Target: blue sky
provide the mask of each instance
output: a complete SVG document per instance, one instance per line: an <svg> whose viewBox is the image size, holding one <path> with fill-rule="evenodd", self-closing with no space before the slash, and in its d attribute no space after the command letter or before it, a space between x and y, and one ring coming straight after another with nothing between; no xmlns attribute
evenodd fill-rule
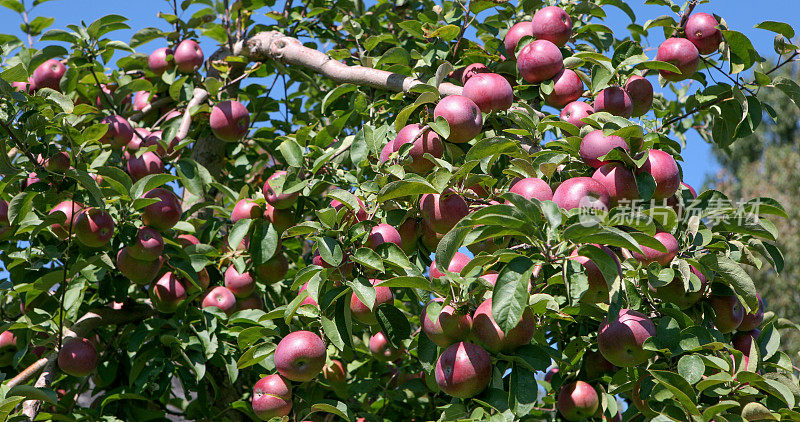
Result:
<svg viewBox="0 0 800 422"><path fill-rule="evenodd" d="M106 14L120 14L130 18L130 26L136 29L152 26L169 29L164 21L156 17L159 11L171 11L171 1L159 0L137 0L133 8L131 1L113 0L100 1L94 0L56 0L46 2L36 7L32 16L47 16L57 18L53 27L62 29L66 24L77 23L82 20L88 23ZM775 56L772 48L773 34L767 31L754 29L754 25L766 20L784 21L796 28L800 28L800 13L796 12L797 0L764 0L757 2L750 0L717 0L698 6L696 10L724 16L730 28L742 32L750 38L756 48L767 58ZM696 187L701 186L707 174L712 174L719 169L710 152L710 146L692 131L687 140L687 145L683 152L684 181ZM664 7L643 4L644 0L628 1L636 14L638 23L669 13ZM0 32L11 31L17 35L22 35L19 30L20 16L7 9L0 7ZM626 15L614 7L605 7L608 14L606 24L622 36L629 21ZM654 57L654 50L664 38L660 30L654 30L649 40L652 50L646 53ZM141 52L148 53L161 45L154 41L139 48ZM127 42L134 31L118 31L113 35ZM201 44L207 55L214 50L214 44L205 38ZM274 23L271 19L258 13L254 18L261 23ZM276 7L282 8L284 2L278 1Z"/></svg>

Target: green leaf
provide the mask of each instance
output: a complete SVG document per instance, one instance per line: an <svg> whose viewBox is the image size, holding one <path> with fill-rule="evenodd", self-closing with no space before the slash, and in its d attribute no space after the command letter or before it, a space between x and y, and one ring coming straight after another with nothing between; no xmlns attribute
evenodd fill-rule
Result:
<svg viewBox="0 0 800 422"><path fill-rule="evenodd" d="M431 290L431 284L428 278L416 276L399 276L382 281L375 286L381 286L395 288L406 288L419 289L429 291Z"/></svg>
<svg viewBox="0 0 800 422"><path fill-rule="evenodd" d="M342 84L327 93L323 99L320 106L321 108L321 113L325 114L325 110L328 105L343 95L356 90L357 86L350 84Z"/></svg>
<svg viewBox="0 0 800 422"><path fill-rule="evenodd" d="M789 78L785 77L777 77L774 82L773 85L780 90L800 109L800 86L793 80Z"/></svg>
<svg viewBox="0 0 800 422"><path fill-rule="evenodd" d="M253 221L252 219L241 219L234 224L230 231L228 235L228 243L232 251L233 250L237 250L240 244L245 237L249 231Z"/></svg>
<svg viewBox="0 0 800 422"><path fill-rule="evenodd" d="M752 279L744 270L740 264L725 256L709 254L701 258L700 262L718 273L724 280L728 282L743 299L744 299L750 310L758 308L757 292Z"/></svg>
<svg viewBox="0 0 800 422"><path fill-rule="evenodd" d="M279 236L274 226L262 220L256 220L252 233L250 237L250 243L249 250L253 264L257 266L265 263L275 256L279 243Z"/></svg>
<svg viewBox="0 0 800 422"><path fill-rule="evenodd" d="M753 26L757 29L762 29L777 33L782 35L790 40L794 38L795 32L791 25L782 22L770 21L765 21Z"/></svg>
<svg viewBox="0 0 800 422"><path fill-rule="evenodd" d="M176 172L180 178L185 189L198 196L202 196L205 191L206 186L209 186L214 180L211 175L205 167L193 160L188 158L181 158L177 163L176 168Z"/></svg>
<svg viewBox="0 0 800 422"><path fill-rule="evenodd" d="M319 412L330 413L340 417L348 422L351 422L353 419L353 415L345 403L337 401L325 400L316 403L311 406L311 410L314 412Z"/></svg>
<svg viewBox="0 0 800 422"><path fill-rule="evenodd" d="M516 257L509 262L500 272L492 293L492 314L499 327L506 333L518 325L527 306L529 296L528 285L536 264L529 257Z"/></svg>
<svg viewBox="0 0 800 422"><path fill-rule="evenodd" d="M661 384L671 391L675 397L683 406L687 411L693 415L699 416L700 413L696 405L697 398L691 385L679 375L673 372L661 370L649 370L650 374Z"/></svg>
<svg viewBox="0 0 800 422"><path fill-rule="evenodd" d="M179 178L170 174L152 174L144 177L135 183L130 190L130 198L140 198L147 192L158 187L160 187Z"/></svg>
<svg viewBox="0 0 800 422"><path fill-rule="evenodd" d="M342 247L336 239L327 236L325 237L317 238L316 244L318 253L323 260L330 265L335 267L340 265L343 259L343 254Z"/></svg>
<svg viewBox="0 0 800 422"><path fill-rule="evenodd" d="M371 269L381 272L385 271L381 257L377 253L371 249L362 247L357 250L353 255L351 259L355 262L359 264L363 265Z"/></svg>
<svg viewBox="0 0 800 422"><path fill-rule="evenodd" d="M448 138L450 134L450 129L449 124L445 118L439 115L434 122L429 123L429 126L438 134L444 139Z"/></svg>
<svg viewBox="0 0 800 422"><path fill-rule="evenodd" d="M680 375L690 384L694 384L700 381L705 371L705 366L702 359L696 355L685 355L679 360L677 368Z"/></svg>
<svg viewBox="0 0 800 422"><path fill-rule="evenodd" d="M287 139L281 143L277 150L279 150L289 166L294 167L302 167L304 159L302 149L300 145L293 139Z"/></svg>
<svg viewBox="0 0 800 422"><path fill-rule="evenodd" d="M439 38L446 42L454 40L458 36L460 32L460 28L458 26L450 24L438 28L434 31L428 34L427 37L430 38L438 37Z"/></svg>
<svg viewBox="0 0 800 422"><path fill-rule="evenodd" d="M46 402L52 405L56 405L58 399L55 391L50 390L27 385L17 385L8 390L5 396L21 396L31 400L37 400Z"/></svg>
<svg viewBox="0 0 800 422"><path fill-rule="evenodd" d="M730 72L733 74L749 69L757 61L762 60L756 51L748 37L740 32L728 30L721 30L722 34L729 46L731 55L730 60Z"/></svg>
<svg viewBox="0 0 800 422"><path fill-rule="evenodd" d="M670 63L661 61L657 61L649 61L641 62L633 67L638 70L644 69L657 70L664 70L673 72L679 74L681 74L680 70L674 65Z"/></svg>
<svg viewBox="0 0 800 422"><path fill-rule="evenodd" d="M411 332L411 328L408 317L402 313L399 309L392 305L388 304L380 305L376 310L375 314L382 331L391 345L396 348L402 347L402 341L410 337Z"/></svg>

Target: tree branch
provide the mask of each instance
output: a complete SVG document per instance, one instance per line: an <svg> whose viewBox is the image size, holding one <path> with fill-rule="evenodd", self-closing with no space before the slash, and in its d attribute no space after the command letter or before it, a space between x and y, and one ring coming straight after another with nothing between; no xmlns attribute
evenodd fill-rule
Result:
<svg viewBox="0 0 800 422"><path fill-rule="evenodd" d="M687 21L692 12L697 5L699 0L690 0L687 5L680 17L680 19L677 27L676 27L668 38L673 38L677 36L682 28L684 28ZM651 70L646 68L642 73L643 77L648 75Z"/></svg>
<svg viewBox="0 0 800 422"><path fill-rule="evenodd" d="M146 115L154 111L159 109L159 108L172 102L172 99L169 97L165 97L157 99L143 107L139 112L135 113L129 117L129 121L135 122L140 120Z"/></svg>

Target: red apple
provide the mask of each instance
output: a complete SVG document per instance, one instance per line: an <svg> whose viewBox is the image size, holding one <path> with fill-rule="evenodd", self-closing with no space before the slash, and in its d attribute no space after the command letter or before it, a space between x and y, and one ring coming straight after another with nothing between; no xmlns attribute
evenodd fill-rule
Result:
<svg viewBox="0 0 800 422"><path fill-rule="evenodd" d="M464 143L468 142L480 134L482 127L482 114L480 108L468 97L461 95L449 95L440 100L437 104L434 110L434 118L441 116L447 121L450 127L450 133L447 140L454 143Z"/></svg>
<svg viewBox="0 0 800 422"><path fill-rule="evenodd" d="M311 380L321 372L325 364L327 356L325 342L316 334L309 331L295 331L282 338L275 349L274 358L275 367L282 376L292 381L301 382L306 382Z"/></svg>
<svg viewBox="0 0 800 422"><path fill-rule="evenodd" d="M491 379L492 365L490 355L482 348L474 344L465 342L459 342L448 347L438 358L435 369L435 379L441 391L451 396L461 398L468 398L476 395L487 387Z"/></svg>
<svg viewBox="0 0 800 422"><path fill-rule="evenodd" d="M394 148L394 141L390 141L385 144L381 150L379 157L379 163L383 163L387 162L390 158L391 154L395 151Z"/></svg>
<svg viewBox="0 0 800 422"><path fill-rule="evenodd" d="M513 183L509 190L509 192L515 193L524 197L529 200L535 198L541 201L552 200L553 196L553 192L548 183L541 179L537 178L523 178Z"/></svg>
<svg viewBox="0 0 800 422"><path fill-rule="evenodd" d="M209 123L212 131L217 138L229 142L233 142L238 141L247 135L249 128L250 120L250 116L246 107L238 101L224 101L215 105L211 111Z"/></svg>
<svg viewBox="0 0 800 422"><path fill-rule="evenodd" d="M262 301L259 295L254 293L249 296L241 299L237 299L237 304L236 309L241 311L242 310L252 309L263 310L264 306Z"/></svg>
<svg viewBox="0 0 800 422"><path fill-rule="evenodd" d="M526 45L519 53L517 60L517 67L520 74L527 82L534 83L538 83L552 78L563 69L563 57L561 52L557 46L548 40L538 39Z"/></svg>
<svg viewBox="0 0 800 422"><path fill-rule="evenodd" d="M548 6L537 11L534 15L532 21L532 28L534 37L540 40L547 40L560 47L564 46L569 40L572 30L572 24L570 16L561 8L554 6Z"/></svg>
<svg viewBox="0 0 800 422"><path fill-rule="evenodd" d="M134 136L133 129L127 119L121 116L115 115L108 116L101 120L101 123L108 125L108 129L105 135L100 139L101 143L110 145L114 148L121 148L127 145L131 141Z"/></svg>
<svg viewBox="0 0 800 422"><path fill-rule="evenodd" d="M660 299L665 302L671 303L677 306L681 309L688 309L701 299L707 283L704 275L693 266L689 266L691 271L700 281L700 289L689 292L686 291L683 281L679 275L674 278L671 282L666 285L655 288L650 286L651 295L656 298Z"/></svg>
<svg viewBox="0 0 800 422"><path fill-rule="evenodd" d="M563 386L559 392L557 399L557 407L559 412L566 420L573 421L577 421L592 417L598 409L599 405L599 398L595 389L589 384L583 381L576 381Z"/></svg>
<svg viewBox="0 0 800 422"><path fill-rule="evenodd" d="M193 235L189 234L181 234L176 237L176 242L180 244L182 247L186 248L190 246L200 244L199 239Z"/></svg>
<svg viewBox="0 0 800 422"><path fill-rule="evenodd" d="M628 118L632 116L633 110L633 103L631 98L625 90L619 87L609 87L600 91L594 101L594 113L605 111L617 116Z"/></svg>
<svg viewBox="0 0 800 422"><path fill-rule="evenodd" d="M591 380L597 379L607 374L613 374L617 369L617 367L608 361L599 351L588 350L584 353L583 362L583 369L586 379Z"/></svg>
<svg viewBox="0 0 800 422"><path fill-rule="evenodd" d="M210 277L205 267L201 271L197 272L197 276L198 280L196 282L197 286L196 287L192 280L188 280L184 278L181 278L181 282L185 287L187 294L194 294L203 291L207 290L210 284Z"/></svg>
<svg viewBox="0 0 800 422"><path fill-rule="evenodd" d="M657 240L667 249L667 253L642 245L641 248L644 254L640 254L637 252L631 252L631 255L637 260L645 265L655 262L659 263L663 267L667 267L679 252L680 248L676 239L672 234L665 232L658 232L653 236Z"/></svg>
<svg viewBox="0 0 800 422"><path fill-rule="evenodd" d="M238 201L235 205L231 214L231 221L235 223L243 219L260 219L264 214L264 212L260 205L253 200L245 198Z"/></svg>
<svg viewBox="0 0 800 422"><path fill-rule="evenodd" d="M346 214L343 218L343 222L359 222L367 220L368 216L367 210L365 209L363 201L357 197L357 199L359 206L358 210L355 213L339 201L335 199L331 200L330 205L333 208L339 213L342 208L347 209Z"/></svg>
<svg viewBox="0 0 800 422"><path fill-rule="evenodd" d="M85 377L96 369L98 361L98 354L95 347L88 339L72 337L64 340L62 347L59 351L57 361L59 368L66 374L78 377Z"/></svg>
<svg viewBox="0 0 800 422"><path fill-rule="evenodd" d="M634 174L621 163L606 163L595 171L592 178L604 186L608 192L612 205L629 202L639 198L639 193Z"/></svg>
<svg viewBox="0 0 800 422"><path fill-rule="evenodd" d="M251 295L255 289L255 281L253 277L249 272L239 273L233 264L227 268L224 274L224 279L225 287L233 293L238 298L245 298Z"/></svg>
<svg viewBox="0 0 800 422"><path fill-rule="evenodd" d="M651 83L645 78L637 75L633 75L628 80L625 85L624 89L630 98L632 103L632 117L638 117L644 115L651 109L653 100L654 91Z"/></svg>
<svg viewBox="0 0 800 422"><path fill-rule="evenodd" d="M388 340L382 332L378 332L370 337L368 345L371 353L377 360L384 361L392 361L401 357L404 352L403 348L396 348L392 347Z"/></svg>
<svg viewBox="0 0 800 422"><path fill-rule="evenodd" d="M699 63L699 52L696 46L690 41L684 38L668 38L658 48L656 56L656 60L670 63L676 66L681 73L664 70L659 71L660 75L665 79L669 81L676 82L684 80L691 77L697 70Z"/></svg>
<svg viewBox="0 0 800 422"><path fill-rule="evenodd" d="M460 273L471 260L468 256L460 252L456 252L448 265L447 270L456 274ZM429 268L429 276L432 281L437 279L443 276L444 274L440 272L437 268L435 259L431 264Z"/></svg>
<svg viewBox="0 0 800 422"><path fill-rule="evenodd" d="M626 141L621 137L614 135L604 135L602 130L598 129L590 132L584 136L581 142L579 150L579 154L584 163L594 168L599 168L608 163L599 159L610 152L613 149L619 147L629 152L630 148Z"/></svg>
<svg viewBox="0 0 800 422"><path fill-rule="evenodd" d="M553 77L554 84L552 92L544 96L545 102L549 105L556 108L561 108L578 99L582 96L584 85L578 74L569 69L563 69Z"/></svg>
<svg viewBox="0 0 800 422"><path fill-rule="evenodd" d="M253 391L252 402L253 411L261 420L268 420L272 418L288 416L291 411L292 405L291 385L277 374L273 374L262 378L255 384Z"/></svg>
<svg viewBox="0 0 800 422"><path fill-rule="evenodd" d="M367 325L376 325L378 321L375 314L375 310L382 304L393 304L394 300L394 295L389 287L379 286L375 286L376 297L374 305L370 308L360 300L354 292L351 295L350 307L353 318ZM369 281L374 285L380 282L380 280L373 280L375 279Z"/></svg>
<svg viewBox="0 0 800 422"><path fill-rule="evenodd" d="M18 350L17 337L10 331L5 331L0 334L0 367L5 367L10 366L13 362L13 358Z"/></svg>
<svg viewBox="0 0 800 422"><path fill-rule="evenodd" d="M654 199L666 199L674 195L677 191L680 185L680 172L677 164L674 158L670 154L660 150L651 149L649 150L647 159L641 167L637 171L637 173L646 172L653 176L656 186L653 196Z"/></svg>
<svg viewBox="0 0 800 422"><path fill-rule="evenodd" d="M734 295L710 295L709 302L714 310L714 315L713 320L716 327L721 333L729 333L738 329L742 322L744 315L744 309L738 298Z"/></svg>
<svg viewBox="0 0 800 422"><path fill-rule="evenodd" d="M254 268L256 276L259 281L269 284L273 284L282 281L285 277L288 271L288 262L283 253L277 252L274 256L261 265L256 265Z"/></svg>
<svg viewBox="0 0 800 422"><path fill-rule="evenodd" d="M573 177L562 182L556 189L553 195L553 201L560 207L568 210L576 208L588 208L602 210L607 210L610 206L610 197L608 192L604 186L595 180L589 177Z"/></svg>
<svg viewBox="0 0 800 422"><path fill-rule="evenodd" d="M134 111L140 111L144 109L144 107L150 104L151 100L156 98L150 92L146 91L137 91L134 95L133 104L132 102L132 107Z"/></svg>
<svg viewBox="0 0 800 422"><path fill-rule="evenodd" d="M174 49L174 61L179 72L185 74L192 73L199 69L202 65L204 60L204 54L198 43L192 40L184 40Z"/></svg>
<svg viewBox="0 0 800 422"><path fill-rule="evenodd" d="M469 207L463 197L448 189L442 194L423 194L420 199L420 208L423 218L435 232L444 234L448 232L463 218L469 213Z"/></svg>
<svg viewBox="0 0 800 422"><path fill-rule="evenodd" d="M168 313L173 313L178 307L187 297L187 293L185 287L173 272L167 272L154 284L151 290L151 297L155 308L161 312Z"/></svg>
<svg viewBox="0 0 800 422"><path fill-rule="evenodd" d="M132 257L139 260L150 261L158 259L162 254L164 250L164 243L163 238L157 230L144 226L138 229L134 244L130 246L129 251Z"/></svg>
<svg viewBox="0 0 800 422"><path fill-rule="evenodd" d="M225 287L221 286L217 286L206 292L201 303L203 308L208 307L216 307L228 315L232 314L236 308L236 299L233 293Z"/></svg>
<svg viewBox="0 0 800 422"><path fill-rule="evenodd" d="M34 71L32 75L33 82L37 89L40 88L50 88L60 92L60 82L66 71L66 67L59 61L55 59L49 59L37 67Z"/></svg>
<svg viewBox="0 0 800 422"><path fill-rule="evenodd" d="M587 124L580 119L590 116L594 111L593 107L587 103L579 101L573 101L565 106L562 110L560 114L561 119L580 128Z"/></svg>
<svg viewBox="0 0 800 422"><path fill-rule="evenodd" d="M290 209L278 209L267 203L265 205L264 217L269 220L279 234L284 232L287 229L295 225L295 221L294 212Z"/></svg>
<svg viewBox="0 0 800 422"><path fill-rule="evenodd" d="M273 189L270 182L282 176L286 176L288 172L280 170L274 173L268 178L263 187L262 191L268 203L274 207L280 209L286 209L292 207L299 197L299 192L277 194ZM284 186L285 188L289 186Z"/></svg>
<svg viewBox="0 0 800 422"><path fill-rule="evenodd" d="M617 318L612 321L604 320L600 327L597 339L600 352L604 358L614 365L621 367L627 367L640 365L649 359L651 352L643 349L643 345L646 339L656 335L656 328L648 317L638 312L627 309L621 309Z"/></svg>
<svg viewBox="0 0 800 422"><path fill-rule="evenodd" d="M141 147L144 148L153 146L157 147L154 152L160 158L168 158L173 155L175 147L177 147L180 142L180 138L175 137L167 144L167 148L165 150L162 140L162 132L160 129L149 134L141 143Z"/></svg>
<svg viewBox="0 0 800 422"><path fill-rule="evenodd" d="M487 282L493 286L496 284L499 274L498 272L494 271L489 271L479 277Z"/></svg>
<svg viewBox="0 0 800 422"><path fill-rule="evenodd" d="M749 331L756 330L760 326L763 321L764 317L764 303L761 297L757 293L758 305L758 309L753 313L749 313L745 314L741 323L738 328L738 330L743 331Z"/></svg>
<svg viewBox="0 0 800 422"><path fill-rule="evenodd" d="M568 258L581 264L585 269L588 280L588 289L581 298L581 301L588 303L606 303L609 299L610 289L609 285L615 280L607 280L598 266L589 258L578 254L577 247ZM601 245L595 245L608 254L616 264L618 274L622 277L622 270L619 262L615 254L608 247Z"/></svg>
<svg viewBox="0 0 800 422"><path fill-rule="evenodd" d="M686 38L696 47L699 53L704 55L711 54L717 51L722 40L722 35L717 27L719 23L713 15L706 13L695 13L690 16L686 22L684 29L685 29Z"/></svg>
<svg viewBox="0 0 800 422"><path fill-rule="evenodd" d="M74 223L74 228L77 240L86 246L95 248L104 246L110 241L114 234L115 222L108 213L97 208L92 207L83 210L76 215Z"/></svg>
<svg viewBox="0 0 800 422"><path fill-rule="evenodd" d="M438 233L433 230L430 225L427 221L423 219L421 225L421 231L420 240L427 250L434 253L436 249L444 234Z"/></svg>
<svg viewBox="0 0 800 422"><path fill-rule="evenodd" d="M314 298L309 295L301 302L301 306L304 305L310 305L318 308L318 304ZM300 293L306 290L307 290L308 282L307 282L302 285L300 289Z"/></svg>
<svg viewBox="0 0 800 422"><path fill-rule="evenodd" d="M60 151L45 159L45 158L40 155L37 157L39 162L46 170L51 172L63 174L70 169L71 165L69 152L64 151Z"/></svg>
<svg viewBox="0 0 800 422"><path fill-rule="evenodd" d="M493 111L507 110L512 104L514 99L513 90L507 79L500 75L495 73L478 73L465 82L462 94L474 102L484 114Z"/></svg>
<svg viewBox="0 0 800 422"><path fill-rule="evenodd" d="M330 364L325 366L322 371L323 375L327 381L333 384L337 384L346 382L347 377L347 373L345 368L342 362L338 360L332 359Z"/></svg>
<svg viewBox="0 0 800 422"><path fill-rule="evenodd" d="M750 350L755 341L757 340L761 332L761 330L755 329L748 331L741 331L737 333L732 336L731 342L734 348L735 349L743 353L747 357L749 357Z"/></svg>
<svg viewBox="0 0 800 422"><path fill-rule="evenodd" d="M559 368L557 367L553 367L546 372L544 378L543 378L545 382L551 383L553 378L555 377L555 375L559 373Z"/></svg>
<svg viewBox="0 0 800 422"><path fill-rule="evenodd" d="M75 216L83 210L83 205L79 203L69 200L65 200L56 205L48 214L52 215L56 213L61 213L57 216L58 222L51 225L51 229L54 234L62 240L67 238L70 229L66 227L72 226L71 233L75 232L74 220Z"/></svg>
<svg viewBox="0 0 800 422"><path fill-rule="evenodd" d="M381 223L373 227L366 241L366 246L373 250L383 243L393 243L398 246L402 246L402 239L396 228L388 224Z"/></svg>
<svg viewBox="0 0 800 422"><path fill-rule="evenodd" d="M461 80L462 84L466 86L467 81L476 75L490 72L488 68L485 64L481 63L472 63L463 68L461 75Z"/></svg>
<svg viewBox="0 0 800 422"><path fill-rule="evenodd" d="M165 47L161 47L151 53L148 58L148 65L151 71L158 75L162 74L170 68L174 64L172 58L167 58L174 55L172 49Z"/></svg>
<svg viewBox="0 0 800 422"><path fill-rule="evenodd" d="M131 154L127 160L126 167L127 171L133 180L137 181L147 175L164 173L165 169L162 161L158 155L155 152L149 151L137 156Z"/></svg>
<svg viewBox="0 0 800 422"><path fill-rule="evenodd" d="M163 232L175 226L180 219L182 212L180 199L170 190L165 188L155 188L144 194L144 198L149 198L158 199L160 201L149 205L144 208L142 216L142 220L145 224Z"/></svg>
<svg viewBox="0 0 800 422"><path fill-rule="evenodd" d="M399 151L402 146L407 143L412 143L412 146L403 164L406 171L418 174L427 174L435 167L435 163L424 157L425 152L436 158L441 158L444 153L444 146L439 136L435 131L427 130L423 133L422 127L417 124L411 124L406 126L398 132L392 144L394 153Z"/></svg>
<svg viewBox="0 0 800 422"><path fill-rule="evenodd" d="M421 329L428 337L433 342L439 346L445 348L456 342L467 340L472 326L472 319L470 315L459 311L450 305L443 306L435 319L432 319L428 316L427 309L430 303L424 309L420 317L421 323ZM438 297L435 301L442 301Z"/></svg>
<svg viewBox="0 0 800 422"><path fill-rule="evenodd" d="M153 281L160 271L162 264L162 259L157 259L148 261L144 260L140 260L133 257L130 252L131 247L123 247L118 253L116 259L117 266L120 272L134 283L140 285L146 285Z"/></svg>
<svg viewBox="0 0 800 422"><path fill-rule="evenodd" d="M536 325L533 311L529 308L525 308L518 324L512 329L506 333L499 327L492 314L492 299L488 299L480 304L473 315L473 333L478 342L488 350L494 352L509 352L519 347L530 343L535 331Z"/></svg>
<svg viewBox="0 0 800 422"><path fill-rule="evenodd" d="M396 228L401 238L401 247L406 254L410 256L417 250L418 244L420 226L416 218L407 218L401 225Z"/></svg>
<svg viewBox="0 0 800 422"><path fill-rule="evenodd" d="M529 21L523 21L515 24L509 29L504 38L504 45L506 52L512 60L516 60L515 52L520 39L527 35L529 36L533 36L533 23Z"/></svg>

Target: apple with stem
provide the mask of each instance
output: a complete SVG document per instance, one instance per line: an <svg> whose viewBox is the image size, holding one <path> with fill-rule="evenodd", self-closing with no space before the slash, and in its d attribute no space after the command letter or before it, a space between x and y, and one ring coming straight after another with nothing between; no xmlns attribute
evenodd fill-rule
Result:
<svg viewBox="0 0 800 422"><path fill-rule="evenodd" d="M448 347L438 358L434 371L436 382L441 391L451 396L459 398L467 398L475 396L486 388L491 380L492 366L491 359L488 353L481 347L472 343L464 342L458 342Z"/></svg>
<svg viewBox="0 0 800 422"><path fill-rule="evenodd" d="M282 338L275 349L274 358L275 367L282 376L292 381L301 382L310 381L320 373L325 365L327 353L325 344L317 334L309 331L295 331Z"/></svg>

